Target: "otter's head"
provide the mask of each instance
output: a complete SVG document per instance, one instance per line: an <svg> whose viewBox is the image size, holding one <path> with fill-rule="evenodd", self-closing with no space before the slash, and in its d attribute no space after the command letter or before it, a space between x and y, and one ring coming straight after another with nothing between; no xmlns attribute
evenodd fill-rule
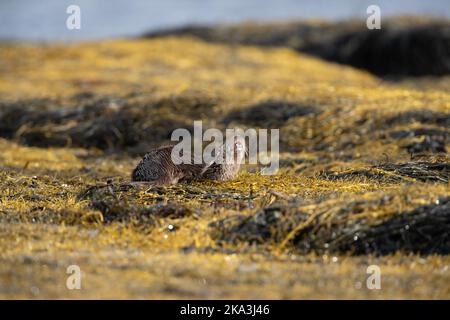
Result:
<svg viewBox="0 0 450 320"><path fill-rule="evenodd" d="M237 165L241 164L245 156L246 152L246 148L245 139L243 136L238 135L233 137L233 139L231 143L227 142L226 145L226 149L227 153L229 156L233 155L232 160L233 158Z"/></svg>

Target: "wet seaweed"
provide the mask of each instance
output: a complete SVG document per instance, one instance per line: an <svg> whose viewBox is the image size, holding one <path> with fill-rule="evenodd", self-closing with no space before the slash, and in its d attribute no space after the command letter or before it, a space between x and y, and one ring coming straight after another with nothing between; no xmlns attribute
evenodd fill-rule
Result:
<svg viewBox="0 0 450 320"><path fill-rule="evenodd" d="M428 182L426 181L448 183L450 178L450 163L446 163L422 161L415 161L417 162L401 163L384 163L361 169L351 169L343 171L327 171L323 172L318 176L330 180L353 180L356 178L364 178L393 183L398 183L402 181L406 182L419 181Z"/></svg>
<svg viewBox="0 0 450 320"><path fill-rule="evenodd" d="M150 227L158 225L158 219L167 218L177 219L187 217L194 215L194 210L182 204L164 201L146 205L135 201L139 192L143 192L151 186L144 184L120 183L122 184L110 184L90 187L78 195L78 200L89 199L90 201L89 207L102 213L102 222L107 223L117 222L126 223L138 227Z"/></svg>
<svg viewBox="0 0 450 320"><path fill-rule="evenodd" d="M397 198L385 196L374 200L347 202L341 206L319 209L312 213L295 203L276 203L249 216L237 215L211 224L213 236L219 241L234 242L243 242L261 244L269 244L284 248L288 245L291 249L306 253L310 252L327 253L376 254L380 255L393 253L398 251L425 254L448 254L450 250L450 235L448 231L450 226L450 197L443 197L432 203L417 207L412 210L394 214L387 212L382 215L374 215L370 213L371 209L379 211L391 205Z"/></svg>
<svg viewBox="0 0 450 320"><path fill-rule="evenodd" d="M450 163L434 163L423 161L419 161L417 162L405 163L401 164L389 163L385 163L378 166L377 167L384 170L389 171L402 176L416 179L420 181L434 181L439 182L448 183L450 178Z"/></svg>

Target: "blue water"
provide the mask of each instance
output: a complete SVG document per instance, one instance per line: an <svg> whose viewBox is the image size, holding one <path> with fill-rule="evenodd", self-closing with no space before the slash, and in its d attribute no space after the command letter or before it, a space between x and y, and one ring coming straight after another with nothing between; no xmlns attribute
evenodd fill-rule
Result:
<svg viewBox="0 0 450 320"><path fill-rule="evenodd" d="M402 14L425 14L443 16L450 18L450 0L286 0L151 0L147 1L141 0L0 0L0 39L43 41L73 41L139 35L146 31L195 23L200 24L231 23L251 20L256 21L314 18L337 20L354 17L363 18L367 16L366 9L370 4L377 4L381 9L382 18ZM66 9L71 3L81 7L81 30L67 30L66 25Z"/></svg>

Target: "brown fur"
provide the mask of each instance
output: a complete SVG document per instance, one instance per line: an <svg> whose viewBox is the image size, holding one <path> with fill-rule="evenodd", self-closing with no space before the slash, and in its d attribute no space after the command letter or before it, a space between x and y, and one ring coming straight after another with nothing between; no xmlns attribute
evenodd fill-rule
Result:
<svg viewBox="0 0 450 320"><path fill-rule="evenodd" d="M181 164L177 165L172 162L171 153L174 146L164 146L150 151L144 157L133 171L131 178L133 182L149 182L155 185L166 185L175 184L179 182L187 182L198 179L220 180L224 181L232 179L237 175L245 151L241 144L241 149L235 148L235 157L239 162L230 164L213 162L212 164ZM236 146L243 142L241 140L236 140L235 145ZM222 152L221 157L225 157L225 152Z"/></svg>

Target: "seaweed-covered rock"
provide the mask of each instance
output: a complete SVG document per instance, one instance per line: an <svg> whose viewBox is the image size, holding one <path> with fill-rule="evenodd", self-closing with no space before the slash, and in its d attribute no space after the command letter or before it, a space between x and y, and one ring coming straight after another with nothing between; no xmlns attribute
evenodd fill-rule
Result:
<svg viewBox="0 0 450 320"><path fill-rule="evenodd" d="M175 35L192 35L208 41L268 46L285 46L332 61L364 69L381 76L404 76L445 75L450 74L450 23L448 19L429 19L405 17L397 17L383 21L381 29L370 30L366 28L365 21L351 21L331 23L320 23L306 22L245 24L213 27L193 26L169 30L165 30L148 33L144 37L157 37Z"/></svg>

